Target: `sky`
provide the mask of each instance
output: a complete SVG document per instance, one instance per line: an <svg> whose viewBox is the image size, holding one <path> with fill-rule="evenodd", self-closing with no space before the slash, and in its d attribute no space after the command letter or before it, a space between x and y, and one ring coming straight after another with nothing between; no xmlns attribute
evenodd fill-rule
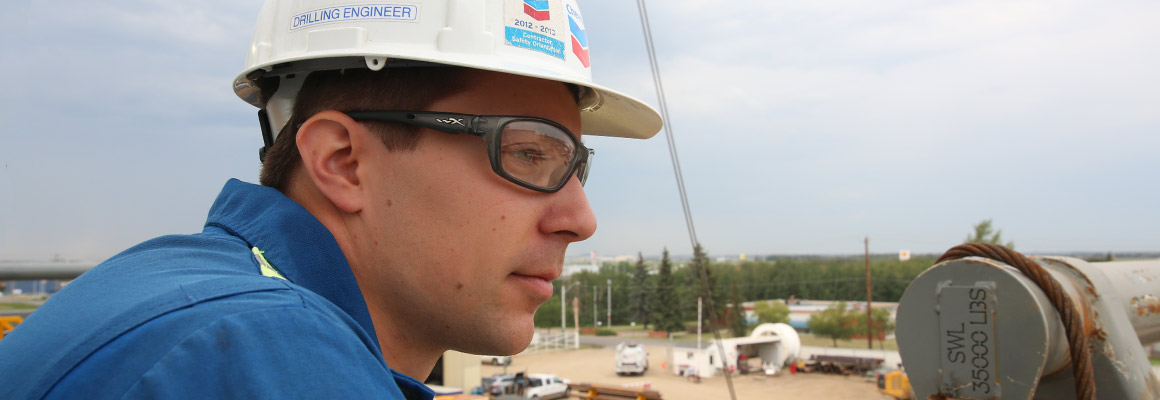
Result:
<svg viewBox="0 0 1160 400"><path fill-rule="evenodd" d="M680 253L692 252L666 140L672 139L678 154L696 235L711 255L860 254L867 236L873 253L939 253L962 241L976 223L989 218L1019 250L1027 253L1160 251L1160 23L1160 3L1153 1L1038 0L922 1L760 1L734 6L712 1L650 0L647 7L673 135L644 140L587 137L584 142L596 152L586 191L600 224L595 236L569 247L569 256ZM260 140L255 109L234 96L230 83L241 70L261 1L9 0L0 23L0 260L102 260L153 236L201 231L208 208L228 178L257 181ZM594 80L658 106L636 3L624 0L580 0L589 39Z"/></svg>

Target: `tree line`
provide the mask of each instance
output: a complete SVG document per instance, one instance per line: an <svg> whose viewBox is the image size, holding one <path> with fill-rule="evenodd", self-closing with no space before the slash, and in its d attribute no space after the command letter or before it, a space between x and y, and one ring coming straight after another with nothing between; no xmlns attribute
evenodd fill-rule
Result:
<svg viewBox="0 0 1160 400"><path fill-rule="evenodd" d="M688 329L687 321L698 321L698 300L704 300L703 319L720 328L728 328L736 336L745 336L749 329L742 306L743 302L753 301L758 322L788 322L789 309L785 302L768 300L790 298L840 301L822 311L812 314L808 323L811 332L837 340L870 331L876 337L894 329L887 309L855 311L847 308L845 302L865 300L867 291L866 264L869 263L871 295L876 301L898 302L911 280L936 262L937 256L921 255L904 260L892 255L835 257L813 256L772 256L756 261L711 262L701 245L697 243L691 263L673 263L666 248L659 262L647 262L640 253L635 263L604 264L598 272L583 272L554 282L558 290L561 285L593 288L590 297L581 289L570 298L592 305L593 319L580 318L580 326L599 326L601 311L613 325L634 324L660 331L672 332ZM964 242L994 243L1014 249L1014 242L1003 242L1000 230L995 230L991 218L974 225ZM560 326L559 312L562 299L556 296L543 305L535 316L536 327ZM610 296L613 307L607 306ZM602 281L606 290L600 292Z"/></svg>
<svg viewBox="0 0 1160 400"><path fill-rule="evenodd" d="M578 298L580 303L580 327L591 327L607 323L609 282L611 282L611 321L614 326L634 324L656 330L678 331L684 329L686 321L697 321L697 297L704 299L703 316L709 319L708 302L712 303L718 321L739 332L746 328L735 315L743 315L740 308L741 302L790 298L818 300L865 301L866 295L865 262L863 256L770 256L759 260L711 262L703 248L696 246L692 260L674 262L665 249L660 260L646 260L640 254L635 262L604 263L597 272L585 271L554 281L556 294L540 308L535 317L537 327L560 327L560 285L568 285L568 325L573 326L572 298ZM906 261L900 261L896 254L884 255L871 255L870 260L872 295L875 301L898 301L909 283L920 273L932 265L937 257L933 255L917 255Z"/></svg>

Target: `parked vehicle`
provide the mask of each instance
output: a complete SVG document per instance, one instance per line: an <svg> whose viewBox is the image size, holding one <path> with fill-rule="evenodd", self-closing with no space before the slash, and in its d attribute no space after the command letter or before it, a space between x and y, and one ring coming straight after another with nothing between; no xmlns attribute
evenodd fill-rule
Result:
<svg viewBox="0 0 1160 400"><path fill-rule="evenodd" d="M529 374L527 377L527 386L524 390L524 397L531 399L542 399L565 398L569 396L569 388L567 382L552 374Z"/></svg>
<svg viewBox="0 0 1160 400"><path fill-rule="evenodd" d="M625 343L623 342L617 345L616 360L616 373L619 375L644 374L648 369L648 354L642 345L634 343Z"/></svg>
<svg viewBox="0 0 1160 400"><path fill-rule="evenodd" d="M513 359L512 356L503 356L481 355L481 362L485 363L498 366L503 365L510 365Z"/></svg>
<svg viewBox="0 0 1160 400"><path fill-rule="evenodd" d="M493 396L501 395L507 393L514 393L515 389L515 382L516 376L512 374L498 374L482 378L483 391Z"/></svg>
<svg viewBox="0 0 1160 400"><path fill-rule="evenodd" d="M898 369L888 371L880 370L876 372L877 384L878 392L884 394L888 395L896 399L907 400L914 399L914 394L909 382L908 377L904 371Z"/></svg>

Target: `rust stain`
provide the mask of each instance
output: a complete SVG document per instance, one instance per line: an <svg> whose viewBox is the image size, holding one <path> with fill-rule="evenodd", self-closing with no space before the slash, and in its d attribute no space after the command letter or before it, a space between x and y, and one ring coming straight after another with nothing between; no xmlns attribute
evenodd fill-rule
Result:
<svg viewBox="0 0 1160 400"><path fill-rule="evenodd" d="M1148 294L1146 295L1133 297L1130 301L1130 305L1136 312L1138 316L1143 316L1147 315L1160 314L1160 298Z"/></svg>
<svg viewBox="0 0 1160 400"><path fill-rule="evenodd" d="M1103 342L1107 340L1108 334L1103 329L1099 328L1095 328L1089 333L1089 337L1095 338L1097 340Z"/></svg>
<svg viewBox="0 0 1160 400"><path fill-rule="evenodd" d="M1144 283L1149 283L1153 281L1153 276L1149 276L1149 271L1145 269L1136 269L1131 271L1127 274L1136 276Z"/></svg>
<svg viewBox="0 0 1160 400"><path fill-rule="evenodd" d="M1075 270L1078 274L1083 280L1086 285L1092 293L1094 297L1098 298L1099 296L1091 289L1095 286L1092 282L1088 277L1087 277L1088 276L1077 269Z"/></svg>
<svg viewBox="0 0 1160 400"><path fill-rule="evenodd" d="M1071 270L1076 275L1082 279L1086 290L1095 299L1099 299L1100 296L1094 290L1095 285L1092 282L1083 271L1075 267L1064 258L1060 257L1044 257L1056 263L1061 264Z"/></svg>
<svg viewBox="0 0 1160 400"><path fill-rule="evenodd" d="M1108 334L1102 330L1099 318L1099 310L1092 305L1101 298L1094 285L1084 272L1070 263L1067 258L1059 257L1037 257L1037 259L1045 261L1055 266L1063 266L1072 278L1067 280L1079 295L1071 299L1073 303L1077 305L1077 310L1081 313L1083 328L1089 337L1094 337L1102 341L1106 340Z"/></svg>
<svg viewBox="0 0 1160 400"><path fill-rule="evenodd" d="M1098 315L1098 310L1092 306L1092 301L1099 298L1093 293L1091 298L1087 298L1083 296L1078 296L1080 299L1072 299L1072 303L1078 303L1081 312L1082 322L1084 326L1084 331L1089 332L1100 328L1096 326ZM1091 292L1091 287L1088 285L1087 289Z"/></svg>
<svg viewBox="0 0 1160 400"><path fill-rule="evenodd" d="M1099 323L1100 315L1098 309L1092 309L1092 316L1090 324L1085 322L1086 327L1085 331L1089 337L1102 342L1107 340L1108 334L1102 327L1104 325Z"/></svg>
<svg viewBox="0 0 1160 400"><path fill-rule="evenodd" d="M1098 319L1098 311L1092 304L1100 298L1091 286L1082 284L1073 279L1069 279L1065 282L1060 282L1060 286L1070 285L1070 288L1076 291L1076 296L1067 295L1080 314L1084 332L1088 332L1090 337L1091 332L1097 329ZM1083 295L1084 290L1088 291L1088 295Z"/></svg>

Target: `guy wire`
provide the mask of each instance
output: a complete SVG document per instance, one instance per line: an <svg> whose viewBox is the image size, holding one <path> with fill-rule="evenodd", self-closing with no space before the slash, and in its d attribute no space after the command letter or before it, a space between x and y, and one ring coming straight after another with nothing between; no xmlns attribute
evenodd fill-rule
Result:
<svg viewBox="0 0 1160 400"><path fill-rule="evenodd" d="M669 114L653 43L644 0L637 0L646 47L648 52L654 84L660 106L660 111L664 120L663 127L676 180L688 232L691 241L691 245L695 247L699 242L696 235L690 208L687 196L675 143L671 127L672 121Z"/></svg>
<svg viewBox="0 0 1160 400"><path fill-rule="evenodd" d="M671 126L672 121L668 110L651 33L651 29L644 0L637 0L638 8L646 47L648 52L655 88L660 106L660 110L664 122L663 127L672 163L688 231L689 237L695 253L700 249L700 243L696 236L691 212L684 183ZM700 266L700 276L710 318L710 328L713 332L722 364L726 366L722 370L725 376L731 399L736 400L736 396L727 360L724 359L725 354L719 331L715 322L715 312L711 290L708 284L707 273L708 263L705 259L704 265Z"/></svg>

